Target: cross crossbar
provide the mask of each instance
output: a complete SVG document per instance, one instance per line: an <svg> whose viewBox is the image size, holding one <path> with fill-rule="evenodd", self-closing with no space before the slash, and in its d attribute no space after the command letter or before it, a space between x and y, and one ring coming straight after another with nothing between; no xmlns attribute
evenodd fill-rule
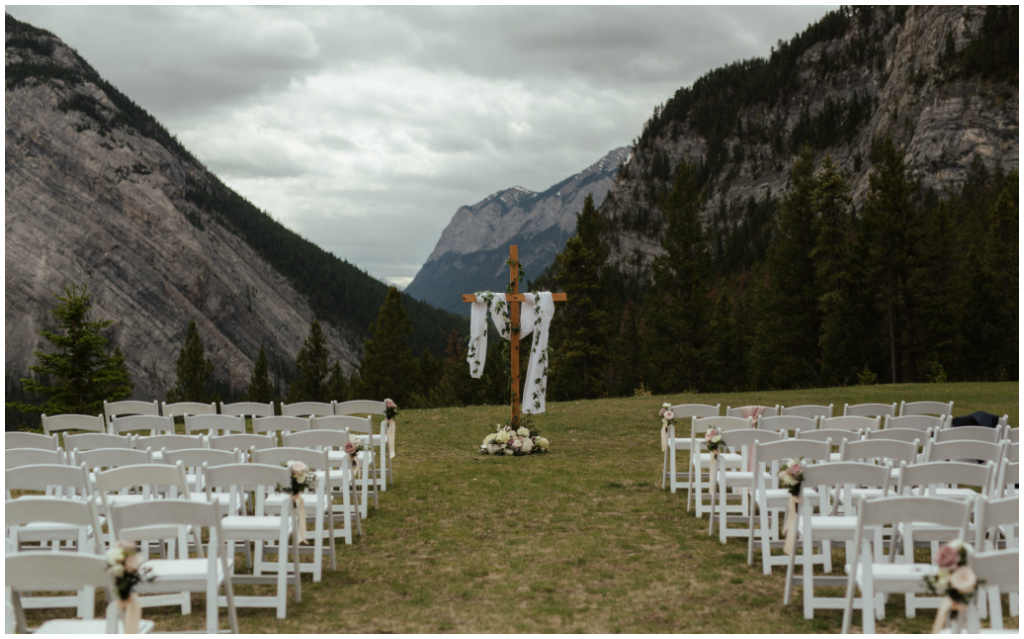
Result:
<svg viewBox="0 0 1024 639"><path fill-rule="evenodd" d="M520 322L520 304L526 300L528 294L519 294L519 276L518 245L509 245L510 281L511 292L506 295L505 299L509 304L511 325L513 329L510 333L511 357L512 396L511 401L511 422L514 426L518 426L521 406L520 394L519 363L520 339L518 329ZM556 302L567 302L567 295L563 293L552 293L552 299ZM476 294L463 294L461 300L465 303L477 302Z"/></svg>

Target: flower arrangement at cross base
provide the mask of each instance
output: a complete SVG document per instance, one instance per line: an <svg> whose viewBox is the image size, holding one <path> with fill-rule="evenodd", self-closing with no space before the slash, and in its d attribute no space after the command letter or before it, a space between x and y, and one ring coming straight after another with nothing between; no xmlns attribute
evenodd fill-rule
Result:
<svg viewBox="0 0 1024 639"><path fill-rule="evenodd" d="M519 456L531 454L538 454L548 452L550 443L548 439L540 436L536 429L531 429L524 423L517 428L510 424L498 424L495 432L488 435L484 438L479 450L482 454Z"/></svg>

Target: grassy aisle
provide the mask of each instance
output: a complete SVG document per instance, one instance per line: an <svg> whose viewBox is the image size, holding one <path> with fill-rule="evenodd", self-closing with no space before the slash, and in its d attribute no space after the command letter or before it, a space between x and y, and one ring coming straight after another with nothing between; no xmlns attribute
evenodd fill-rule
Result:
<svg viewBox="0 0 1024 639"><path fill-rule="evenodd" d="M339 571L325 571L323 583L304 582L302 604L289 603L287 620L278 622L270 610L240 609L240 625L244 632L684 632L839 632L841 612L818 612L814 620L804 621L799 604L782 607L783 570L768 576L746 565L746 541L737 539L723 545L707 536L707 521L686 512L684 491L673 496L659 487L662 464L656 411L662 402L759 403L835 403L840 414L844 402L954 399L958 415L980 410L1009 415L1017 424L1018 383L859 387L849 389L616 399L552 404L536 425L552 442L552 453L518 458L482 456L473 452L482 438L507 416L504 406L402 412L400 416L394 486L381 496L380 509L364 522L364 536L352 546L339 548ZM927 632L933 617L929 611L910 621L902 613L902 597L894 597L879 632ZM157 620L157 630L201 627L203 597L196 595L192 618L149 608L144 616Z"/></svg>

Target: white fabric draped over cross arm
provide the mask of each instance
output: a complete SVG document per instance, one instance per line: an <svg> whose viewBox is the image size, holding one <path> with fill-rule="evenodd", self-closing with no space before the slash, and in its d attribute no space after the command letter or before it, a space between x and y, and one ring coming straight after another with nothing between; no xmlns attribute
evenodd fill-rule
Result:
<svg viewBox="0 0 1024 639"><path fill-rule="evenodd" d="M544 413L546 406L545 402L548 334L555 307L551 292L526 294L526 299L521 305L519 338L525 338L537 329L538 333L533 341L523 393L522 410L523 414ZM472 378L481 378L486 358L487 342L487 327L486 318L489 310L494 325L503 339L509 339L509 331L506 325L506 315L509 311L505 293L477 293L471 308L470 345L467 357ZM489 305L485 296L490 298Z"/></svg>

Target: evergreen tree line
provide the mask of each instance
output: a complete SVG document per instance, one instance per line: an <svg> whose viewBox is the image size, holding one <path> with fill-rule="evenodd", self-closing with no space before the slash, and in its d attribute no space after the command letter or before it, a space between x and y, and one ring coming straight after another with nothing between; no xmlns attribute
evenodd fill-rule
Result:
<svg viewBox="0 0 1024 639"><path fill-rule="evenodd" d="M826 155L816 170L814 152L804 146L791 172L792 187L781 199L747 204L745 221L761 232L753 238L744 224L704 227L698 216L707 196L695 167L684 163L677 168L672 190L659 204L666 221L661 243L663 251L651 264L651 285L621 286L607 261L600 216L585 209L579 216L578 244L567 244L542 283L568 292L569 301L556 314L552 329L551 400L632 394L636 392L725 391L841 386L854 384L1018 379L1018 173L989 172L977 157L959 193L942 200L932 191L922 192L890 138L880 144L866 202L859 211L853 209L846 177ZM743 246L759 258L751 263L741 258ZM765 225L764 210L775 210ZM771 238L759 252L756 243Z"/></svg>

